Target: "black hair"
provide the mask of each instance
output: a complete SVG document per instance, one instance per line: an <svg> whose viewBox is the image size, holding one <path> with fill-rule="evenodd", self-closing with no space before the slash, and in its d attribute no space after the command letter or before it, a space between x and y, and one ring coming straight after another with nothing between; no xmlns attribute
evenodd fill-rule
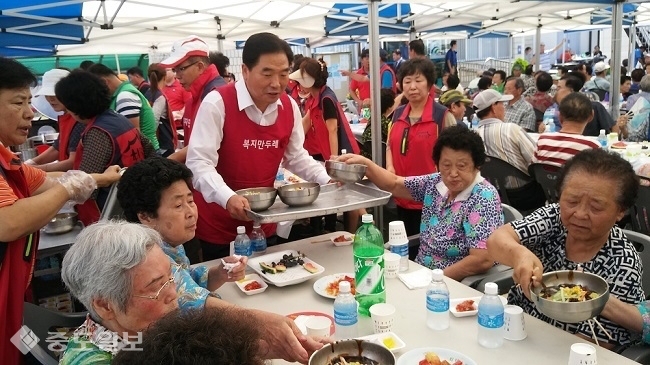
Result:
<svg viewBox="0 0 650 365"><path fill-rule="evenodd" d="M565 86L569 88L575 92L579 92L582 88L584 86L584 82L580 78L575 76L574 73L570 73L562 76L561 79L565 81Z"/></svg>
<svg viewBox="0 0 650 365"><path fill-rule="evenodd" d="M536 87L539 92L548 92L551 88L553 85L553 80L552 76L548 73L544 71L540 72L535 81ZM563 74L568 76L568 73Z"/></svg>
<svg viewBox="0 0 650 365"><path fill-rule="evenodd" d="M230 308L224 310L206 307L205 309L184 311L176 310L169 313L157 321L142 334L142 342L138 344L136 350L128 351L120 351L113 359L111 364L120 365L162 364L189 365L199 364L206 365L264 365L264 353L259 351L259 341L262 339L258 324L253 317L238 309Z"/></svg>
<svg viewBox="0 0 650 365"><path fill-rule="evenodd" d="M209 52L209 59L211 64L215 65L218 71L220 76L227 76L227 71L225 70L229 67L230 63L229 58L220 52Z"/></svg>
<svg viewBox="0 0 650 365"><path fill-rule="evenodd" d="M136 66L128 69L126 72L127 75L137 75L143 78L144 78L144 75L142 69Z"/></svg>
<svg viewBox="0 0 650 365"><path fill-rule="evenodd" d="M631 81L631 77L626 75L621 75L620 80L620 85L622 85L627 81Z"/></svg>
<svg viewBox="0 0 650 365"><path fill-rule="evenodd" d="M399 56L401 56L401 51L399 49L395 49L394 51L393 49L393 53L394 53Z"/></svg>
<svg viewBox="0 0 650 365"><path fill-rule="evenodd" d="M183 181L191 188L191 181L193 174L184 164L166 158L158 157L153 157L139 162L128 168L124 173L118 184L118 189L117 198L120 205L123 209L126 219L131 222L139 223L138 213L144 214L155 219L161 202L162 192L173 184L179 181Z"/></svg>
<svg viewBox="0 0 650 365"><path fill-rule="evenodd" d="M300 64L304 61L305 57L301 54L295 54L293 60L292 68L292 72L294 72L298 70L300 66Z"/></svg>
<svg viewBox="0 0 650 365"><path fill-rule="evenodd" d="M478 168L484 164L486 158L485 147L482 138L475 132L463 126L456 125L444 129L439 135L433 150L433 159L436 165L438 165L441 157L442 150L446 147L456 151L465 151L470 153L475 167Z"/></svg>
<svg viewBox="0 0 650 365"><path fill-rule="evenodd" d="M532 48L531 47L527 47L523 50L526 51L532 50Z"/></svg>
<svg viewBox="0 0 650 365"><path fill-rule="evenodd" d="M485 90L489 89L492 83L492 80L488 77L481 77L478 82L478 89L481 90Z"/></svg>
<svg viewBox="0 0 650 365"><path fill-rule="evenodd" d="M565 74L569 72L569 69L566 67L562 66L558 68L558 71L562 73L563 74Z"/></svg>
<svg viewBox="0 0 650 365"><path fill-rule="evenodd" d="M252 35L247 39L242 52L242 62L249 70L255 67L258 63L261 56L266 54L283 53L287 56L287 64L288 66L293 59L293 53L287 42L281 39L277 35L267 32L263 32Z"/></svg>
<svg viewBox="0 0 650 365"><path fill-rule="evenodd" d="M117 76L115 72L105 65L103 64L97 63L95 64L94 64L88 68L88 72L89 72L100 77L113 76Z"/></svg>
<svg viewBox="0 0 650 365"><path fill-rule="evenodd" d="M389 110L394 104L396 95L394 91L390 88L382 88L380 92L381 98L381 115L384 115L388 109Z"/></svg>
<svg viewBox="0 0 650 365"><path fill-rule="evenodd" d="M586 73L589 75L592 75L593 73L593 68L591 64L585 63L581 63L581 66L584 66L585 72ZM578 68L581 69L581 67Z"/></svg>
<svg viewBox="0 0 650 365"><path fill-rule="evenodd" d="M95 64L93 61L89 60L85 60L80 63L79 68L83 70L88 70L91 66Z"/></svg>
<svg viewBox="0 0 650 365"><path fill-rule="evenodd" d="M484 119L490 114L492 109L492 105L480 111L476 111L476 115L479 119L480 120Z"/></svg>
<svg viewBox="0 0 650 365"><path fill-rule="evenodd" d="M321 57L318 61L312 58L306 58L301 62L300 69L301 71L313 77L315 81L312 87L318 89L327 84L327 80L329 75L325 61Z"/></svg>
<svg viewBox="0 0 650 365"><path fill-rule="evenodd" d="M158 86L159 81L164 79L166 76L166 69L161 66L160 63L152 63L148 68L147 72L150 83L150 93L147 93L150 102L153 103L157 95L160 90Z"/></svg>
<svg viewBox="0 0 650 365"><path fill-rule="evenodd" d="M421 39L417 39L409 42L409 49L413 51L416 55L424 56L425 54L425 48L424 43Z"/></svg>
<svg viewBox="0 0 650 365"><path fill-rule="evenodd" d="M434 63L427 59L419 59L410 59L403 63L400 67L398 74L398 81L403 90L402 82L405 77L415 75L419 73L425 77L427 81L428 86L431 87L435 82L436 77L435 74L435 68Z"/></svg>
<svg viewBox="0 0 650 365"><path fill-rule="evenodd" d="M528 64L530 65L527 65L524 71L524 74L530 76L533 74L534 66L532 64ZM529 46L528 48L530 48Z"/></svg>
<svg viewBox="0 0 650 365"><path fill-rule="evenodd" d="M582 123L587 123L591 121L593 110L592 104L589 98L584 94L576 92L572 92L563 99L559 105L559 109L564 121L568 121Z"/></svg>
<svg viewBox="0 0 650 365"><path fill-rule="evenodd" d="M26 88L37 84L37 79L33 73L25 66L16 60L10 58L0 57L0 89L4 89L6 90Z"/></svg>
<svg viewBox="0 0 650 365"><path fill-rule="evenodd" d="M449 90L453 90L457 88L459 86L460 82L458 75L450 74L447 78L447 86Z"/></svg>
<svg viewBox="0 0 650 365"><path fill-rule="evenodd" d="M80 70L74 70L57 82L55 89L55 94L58 100L70 111L76 114L82 119L90 119L106 111L110 106L112 96L105 82L96 75L79 69Z"/></svg>
<svg viewBox="0 0 650 365"><path fill-rule="evenodd" d="M634 69L631 73L631 80L637 83L639 83L645 74L644 70L640 69Z"/></svg>
<svg viewBox="0 0 650 365"><path fill-rule="evenodd" d="M502 82L505 82L507 75L505 71L501 70L498 70L494 72L494 75L499 75Z"/></svg>
<svg viewBox="0 0 650 365"><path fill-rule="evenodd" d="M454 44L455 46L457 42L456 41L456 40L452 40L450 43L450 48L454 46Z"/></svg>
<svg viewBox="0 0 650 365"><path fill-rule="evenodd" d="M369 56L369 49L366 48L365 50L364 48L360 54L360 58L368 58Z"/></svg>
<svg viewBox="0 0 650 365"><path fill-rule="evenodd" d="M566 179L573 173L580 172L587 173L598 177L598 179L609 179L618 183L616 200L619 206L622 210L626 210L633 206L636 199L639 187L639 179L630 163L624 159L617 153L611 153L599 148L583 150L567 161L558 173L557 186L558 190L561 196Z"/></svg>

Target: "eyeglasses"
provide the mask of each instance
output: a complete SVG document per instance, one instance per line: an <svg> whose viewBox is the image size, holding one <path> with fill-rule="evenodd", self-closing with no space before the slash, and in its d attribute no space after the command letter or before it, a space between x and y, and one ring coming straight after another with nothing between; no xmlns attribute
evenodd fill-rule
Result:
<svg viewBox="0 0 650 365"><path fill-rule="evenodd" d="M176 272L181 266L177 264L173 264L172 267L172 274L169 280L165 281L161 288L158 290L155 296L138 295L134 294L133 297L144 298L154 300L158 300L162 292L169 284L173 284L175 281L175 274Z"/></svg>
<svg viewBox="0 0 650 365"><path fill-rule="evenodd" d="M180 67L172 68L172 71L177 72L175 73L183 72L187 69L201 61L196 61L188 65Z"/></svg>

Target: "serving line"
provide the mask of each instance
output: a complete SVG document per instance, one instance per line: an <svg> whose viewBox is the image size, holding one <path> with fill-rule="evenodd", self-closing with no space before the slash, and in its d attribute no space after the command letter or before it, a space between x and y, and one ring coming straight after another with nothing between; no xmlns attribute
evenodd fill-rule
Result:
<svg viewBox="0 0 650 365"><path fill-rule="evenodd" d="M386 279L387 302L396 306L397 310L395 322L392 330L406 343L406 347L396 356L416 348L433 346L450 349L464 354L485 365L519 364L523 358L528 365L566 364L569 358L570 348L573 343L586 341L550 325L540 320L525 314L527 338L521 341L505 341L502 347L495 349L488 349L479 345L477 339L478 327L475 316L462 318L450 317L450 328L442 331L433 331L426 326L425 289L410 290L397 279ZM270 286L264 293L248 296L241 292L234 283L228 283L218 290L223 299L241 306L273 312L285 315L297 312L310 311L322 312L331 315L333 311L333 300L319 296L312 288L314 282L319 276L315 276L312 280L295 285L283 287ZM325 271L322 276L345 272L353 272L352 246L335 247L331 242L312 244L313 241L323 241L346 233L335 232L267 248L269 253L284 250L298 250L324 267ZM452 299L479 296L483 294L450 278L445 278ZM637 363L599 346L597 352L599 363L623 365ZM371 318L359 316L358 336L369 335L373 333ZM423 267L411 261L408 272L415 271ZM209 267L217 264L220 260L214 260L203 263ZM288 363L276 359L273 364L279 365Z"/></svg>

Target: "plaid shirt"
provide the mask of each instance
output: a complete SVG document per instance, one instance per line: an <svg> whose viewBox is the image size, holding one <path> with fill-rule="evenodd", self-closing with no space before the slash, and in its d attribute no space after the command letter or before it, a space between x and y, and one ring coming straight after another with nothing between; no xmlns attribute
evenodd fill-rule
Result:
<svg viewBox="0 0 650 365"><path fill-rule="evenodd" d="M530 132L536 132L536 119L534 111L532 106L526 101L521 96L517 101L509 103L506 108L505 115L505 122L517 124L526 130Z"/></svg>

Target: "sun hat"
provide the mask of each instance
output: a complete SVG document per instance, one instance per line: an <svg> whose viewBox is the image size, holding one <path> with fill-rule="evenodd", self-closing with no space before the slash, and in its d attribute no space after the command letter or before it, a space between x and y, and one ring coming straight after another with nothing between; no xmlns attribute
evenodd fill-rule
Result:
<svg viewBox="0 0 650 365"><path fill-rule="evenodd" d="M61 69L53 69L48 71L43 74L42 81L40 88L35 92L34 96L55 96L55 86L57 82L70 73L69 71Z"/></svg>
<svg viewBox="0 0 650 365"><path fill-rule="evenodd" d="M199 37L194 35L191 35L175 42L172 47L170 56L159 64L165 68L174 68L189 58L194 56L201 57L209 57L209 45Z"/></svg>
<svg viewBox="0 0 650 365"><path fill-rule="evenodd" d="M295 71L289 75L289 79L293 80L297 82L303 87L309 88L313 86L315 82L315 79L307 73L305 72L303 73L300 69Z"/></svg>

